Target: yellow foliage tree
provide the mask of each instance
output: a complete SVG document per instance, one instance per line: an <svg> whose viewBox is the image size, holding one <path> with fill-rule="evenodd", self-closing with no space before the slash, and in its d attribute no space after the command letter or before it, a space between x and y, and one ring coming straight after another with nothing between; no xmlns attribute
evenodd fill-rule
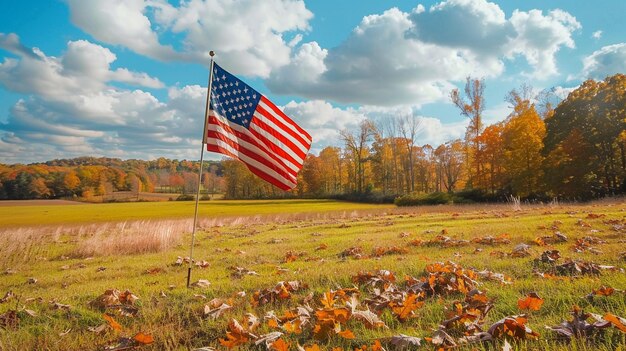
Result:
<svg viewBox="0 0 626 351"><path fill-rule="evenodd" d="M515 100L516 104L512 114L505 123L502 135L502 139L504 150L503 162L506 179L513 194L524 197L538 193L542 186L543 173L542 168L543 157L541 153L543 146L543 140L546 133L545 123L540 117L532 103L527 99L523 99L518 96Z"/></svg>

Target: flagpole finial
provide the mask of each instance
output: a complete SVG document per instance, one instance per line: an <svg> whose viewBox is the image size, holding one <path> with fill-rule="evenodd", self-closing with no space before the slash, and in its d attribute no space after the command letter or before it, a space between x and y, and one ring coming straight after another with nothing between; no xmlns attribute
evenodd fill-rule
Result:
<svg viewBox="0 0 626 351"><path fill-rule="evenodd" d="M215 54L215 52L211 50L210 52L209 50L209 54L212 58Z"/></svg>

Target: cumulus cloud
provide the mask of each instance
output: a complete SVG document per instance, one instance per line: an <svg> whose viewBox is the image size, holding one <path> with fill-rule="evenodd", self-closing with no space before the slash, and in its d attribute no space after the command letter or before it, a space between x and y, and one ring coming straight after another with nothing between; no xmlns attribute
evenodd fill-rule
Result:
<svg viewBox="0 0 626 351"><path fill-rule="evenodd" d="M15 33L10 33L6 34L4 33L0 33L0 48L2 48L17 55L28 56L37 60L38 56L31 48L26 47L20 43L19 38Z"/></svg>
<svg viewBox="0 0 626 351"><path fill-rule="evenodd" d="M313 139L312 152L317 153L325 147L339 144L339 132L344 129L354 129L358 127L359 122L366 118L364 114L352 108L344 109L333 107L330 103L319 100L311 100L313 101L298 102L292 101L288 103L283 107L283 111L290 116L301 126L310 133Z"/></svg>
<svg viewBox="0 0 626 351"><path fill-rule="evenodd" d="M618 73L622 73L626 72L626 43L618 43L620 44L611 45L603 47L583 59L583 70L582 74L583 78L591 78L601 80L611 75Z"/></svg>
<svg viewBox="0 0 626 351"><path fill-rule="evenodd" d="M532 74L534 78L545 78L558 73L555 56L562 46L570 48L575 48L575 43L572 37L573 32L582 28L579 22L570 14L561 10L552 10L546 16L539 10L533 10L526 12L515 10L510 20L517 33L517 37L512 42L509 50L509 54L519 54L524 56L528 62L535 70Z"/></svg>
<svg viewBox="0 0 626 351"><path fill-rule="evenodd" d="M454 83L469 75L495 78L504 72L506 60L521 56L533 67L533 76L543 78L557 74L555 54L563 47L574 48L573 33L581 27L577 20L566 12L554 9L546 14L536 9L526 12L515 10L508 20L498 5L484 0L448 0L433 6L427 11L421 4L409 13L393 8L382 13L366 16L343 43L327 50L315 42L304 43L295 51L289 64L276 69L266 82L271 91L280 94L298 94L313 99L327 99L340 102L390 106L399 104L418 105L445 99Z"/></svg>
<svg viewBox="0 0 626 351"><path fill-rule="evenodd" d="M48 56L35 48L36 58L25 54L16 59L6 58L0 65L0 84L12 91L28 94L27 98L21 99L10 109L6 123L0 124L0 138L2 145L10 145L1 155L5 161L38 160L85 155L101 155L145 158L150 156L166 154L172 157L194 157L190 151L192 145L199 145L201 136L197 135L198 125L202 125L205 88L195 86L169 89L168 100L164 103L148 92L138 89L132 90L117 88L108 83L115 81L150 87L160 87L164 85L158 80L142 72L135 72L122 68L111 70L110 65L117 57L107 49L86 41L74 41L68 43L65 53L59 57Z"/></svg>
<svg viewBox="0 0 626 351"><path fill-rule="evenodd" d="M181 2L179 6L175 6L164 0L69 0L72 22L98 40L108 43L123 46L143 55L165 61L182 60L209 64L209 50L216 50L220 60L229 63L229 69L238 74L267 77L274 68L287 64L290 58L291 47L297 44L301 37L295 36L290 43L285 42L284 33L309 30L308 22L313 16L301 0L284 1L278 0L259 1L249 0L236 2L211 0L212 1L194 0ZM161 38L167 35L181 36L183 43L182 47L177 49L163 44Z"/></svg>
<svg viewBox="0 0 626 351"><path fill-rule="evenodd" d="M71 21L80 28L93 36L97 40L111 44L124 46L140 54L167 61L182 58L172 47L160 44L157 33L153 31L151 20L145 15L148 5L144 0L114 0L110 1L90 0L67 0L70 10Z"/></svg>
<svg viewBox="0 0 626 351"><path fill-rule="evenodd" d="M290 102L283 107L284 112L291 116L312 135L314 141L310 152L317 153L327 146L341 146L340 131L345 129L350 130L356 130L360 122L366 119L371 120L381 128L386 135L390 133L389 127L395 119L397 124L399 119L408 117L416 119L419 127L416 139L419 146L428 144L435 147L447 141L463 137L469 120L444 123L437 118L420 115L417 109L407 106L388 107L372 106L364 106L357 108L338 108L325 101L315 100L302 102Z"/></svg>

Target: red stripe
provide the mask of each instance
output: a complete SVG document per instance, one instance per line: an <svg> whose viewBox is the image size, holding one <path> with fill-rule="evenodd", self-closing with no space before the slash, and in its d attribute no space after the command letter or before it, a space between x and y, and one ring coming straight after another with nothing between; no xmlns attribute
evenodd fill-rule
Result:
<svg viewBox="0 0 626 351"><path fill-rule="evenodd" d="M242 161L250 171L264 180L283 190L287 191L292 189L290 187L269 175L253 166L247 163ZM238 156L225 149L224 149L217 145L211 144L207 144L207 151L210 151L220 153L236 159L240 160Z"/></svg>
<svg viewBox="0 0 626 351"><path fill-rule="evenodd" d="M218 125L237 138L245 141L258 147L274 160L278 162L288 173L292 174L295 179L297 171L289 167L284 163L283 159L288 159L292 164L300 166L297 162L287 155L284 151L276 152L270 149L264 144L260 144L253 138L251 136L233 129L231 128L229 124L225 123L213 115L211 110L211 114L209 116L209 124L213 124ZM265 142L262 138L260 142ZM252 131L248 131L249 133Z"/></svg>
<svg viewBox="0 0 626 351"><path fill-rule="evenodd" d="M308 140L308 145L309 143L309 146L312 141L311 137L308 133L292 120L277 107L269 100L264 96L262 94L261 99L265 104L266 104L277 114L284 118L286 122L287 122L293 126Z"/></svg>
<svg viewBox="0 0 626 351"><path fill-rule="evenodd" d="M264 117L268 121L259 121L268 127L262 129L276 131L282 134L280 139L283 139L289 142L293 146L289 148L298 150L298 154L304 152L305 156L309 148L310 144L303 139L301 135L295 132L288 127L278 119L272 115L272 113L268 111L259 104L257 107L256 111ZM270 122L274 124L275 127L269 124ZM302 147L298 146L296 142L302 146ZM303 147L305 150L302 150Z"/></svg>
<svg viewBox="0 0 626 351"><path fill-rule="evenodd" d="M213 131L208 131L207 136L215 138L220 140L229 145L234 149L251 158L271 169L279 175L285 179L291 182L296 182L295 176L288 173L285 169L278 167L274 164L266 159L260 154L252 150L246 148L230 139L223 134Z"/></svg>
<svg viewBox="0 0 626 351"><path fill-rule="evenodd" d="M275 129L269 126L258 118L254 118L251 123L256 125L281 142L295 154L299 156L304 161L306 154L304 153L288 139L283 136ZM267 144L268 148L277 153L284 154L286 158L299 166L302 166L303 161L301 161L296 160L291 156L286 153L278 146L264 136L258 132L251 128L249 131L260 139ZM257 107L257 111L259 111L259 107Z"/></svg>
<svg viewBox="0 0 626 351"><path fill-rule="evenodd" d="M295 131L290 128L282 121L274 116L271 112L267 110L260 104L257 107L257 112L259 112L266 118L277 126L280 131L291 136L294 139L299 142L302 146L308 150L310 146L310 142L304 138L302 134Z"/></svg>

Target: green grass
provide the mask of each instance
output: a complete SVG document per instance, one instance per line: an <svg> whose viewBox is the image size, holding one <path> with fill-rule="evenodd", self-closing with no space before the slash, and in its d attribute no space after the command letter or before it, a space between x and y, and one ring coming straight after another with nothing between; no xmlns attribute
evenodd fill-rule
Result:
<svg viewBox="0 0 626 351"><path fill-rule="evenodd" d="M22 206L0 206L0 228L17 226L75 224L150 219L178 218L193 217L195 202L191 201L173 201L171 202L146 202L91 204L85 203L74 205ZM352 203L327 200L270 200L264 201L234 200L230 201L221 200L217 201L201 201L199 205L199 217L206 217L243 216L294 213L341 211L361 210L393 207L389 205L379 205Z"/></svg>
<svg viewBox="0 0 626 351"><path fill-rule="evenodd" d="M624 317L626 313L626 299L623 293L587 301L584 296L603 285L626 289L626 274L604 271L600 276L588 276L560 281L542 279L532 274L533 261L543 250L554 248L560 250L562 256L624 267L625 263L618 255L624 251L625 232L615 232L604 220L624 220L624 203L610 204L567 206L555 208L526 208L520 212L513 212L505 207L477 206L404 209L405 213L388 213L388 208L354 217L325 216L260 222L242 221L238 224L210 228L198 233L194 257L211 263L208 269L193 269L193 280L208 279L212 285L205 289L185 289L187 266L173 266L176 256L188 256L189 235L184 235L179 245L165 251L139 254L99 256L91 258L71 258L76 246L90 234L72 232L36 237L28 248L29 254L0 258L0 269L15 269L15 274L0 276L0 296L9 289L21 298L0 305L0 313L23 306L38 313L34 318L20 311L21 323L16 330L0 330L0 350L72 350L95 349L110 344L120 335L131 336L140 331L148 332L155 336L155 344L142 348L155 350L176 349L184 350L207 346L220 348L218 338L224 338L229 319L240 320L246 312L261 317L272 309L277 315L300 304L311 291L315 294L311 306L318 307L320 294L331 289L353 286L350 276L365 270L389 269L401 280L407 275L424 276L425 265L439 261L452 260L466 268L487 269L512 277L514 284L506 285L481 280L480 288L496 301L494 308L487 316L486 327L507 315L518 314L517 299L534 290L546 300L541 310L529 313L529 327L541 334L540 340L514 344L514 349L561 350L567 347L554 340L555 334L545 329L567 319L573 305L579 305L586 311L602 314L608 312ZM349 350L377 339L400 334L428 337L444 318L444 309L463 296L454 294L444 298L428 298L416 317L402 323L385 311L381 317L390 328L370 330L354 320L346 323L356 336L353 341L337 338L318 342L323 349L339 346ZM117 317L124 328L121 332L107 331L103 336L92 333L86 329L103 323L101 312L88 306L89 302L109 288L129 289L139 297L140 316L134 318ZM353 209L354 204L310 201L264 202L257 207L249 202L225 202L203 203L203 213L208 214L211 205L214 215L250 215L289 212L298 209L306 212ZM450 237L463 239L508 233L512 243L495 247L477 244L450 248L416 247L407 245L412 239L433 239L444 228ZM291 299L255 308L249 301L255 290L272 287L280 280L301 280L309 285L308 289L294 294ZM558 229L569 237L568 242L546 247L531 245L533 254L525 258L496 258L489 253L496 250L508 252L518 243L531 243L536 236L551 235L553 231L539 226L549 227L557 220L562 221ZM624 350L626 346L625 334L611 329L603 338L588 342L579 340L568 346L572 350ZM408 248L408 254L359 259L339 259L338 254L351 246L361 246L367 255L377 246L399 246ZM234 309L215 321L201 318L205 302L213 298L231 299ZM574 253L571 248L575 239L592 234L608 241L597 246L604 254ZM260 275L234 279L230 277L229 266L240 266L256 271ZM73 306L69 312L51 309L47 303L52 300ZM288 335L284 338L292 343L311 344L305 335ZM294 262L282 263L288 250L305 253ZM488 345L474 344L454 350L489 349ZM147 268L159 267L164 271L155 275L145 273ZM606 218L586 219L588 212L604 214ZM578 218L590 223L592 228L578 226ZM27 298L42 297L42 302L26 302ZM39 278L36 284L25 283L29 277ZM268 326L262 326L258 334L272 331ZM367 288L361 287L360 301L365 297ZM246 298L234 297L240 291L246 291ZM197 298L193 294L205 294L207 300ZM324 242L328 249L315 251ZM150 210L145 207L142 212L146 219ZM278 267L286 269L285 273L278 274ZM419 349L430 350L433 346L426 345ZM105 271L97 272L97 267L106 267ZM62 269L66 264L77 268ZM177 206L193 204L166 203ZM67 336L58 335L69 329Z"/></svg>

